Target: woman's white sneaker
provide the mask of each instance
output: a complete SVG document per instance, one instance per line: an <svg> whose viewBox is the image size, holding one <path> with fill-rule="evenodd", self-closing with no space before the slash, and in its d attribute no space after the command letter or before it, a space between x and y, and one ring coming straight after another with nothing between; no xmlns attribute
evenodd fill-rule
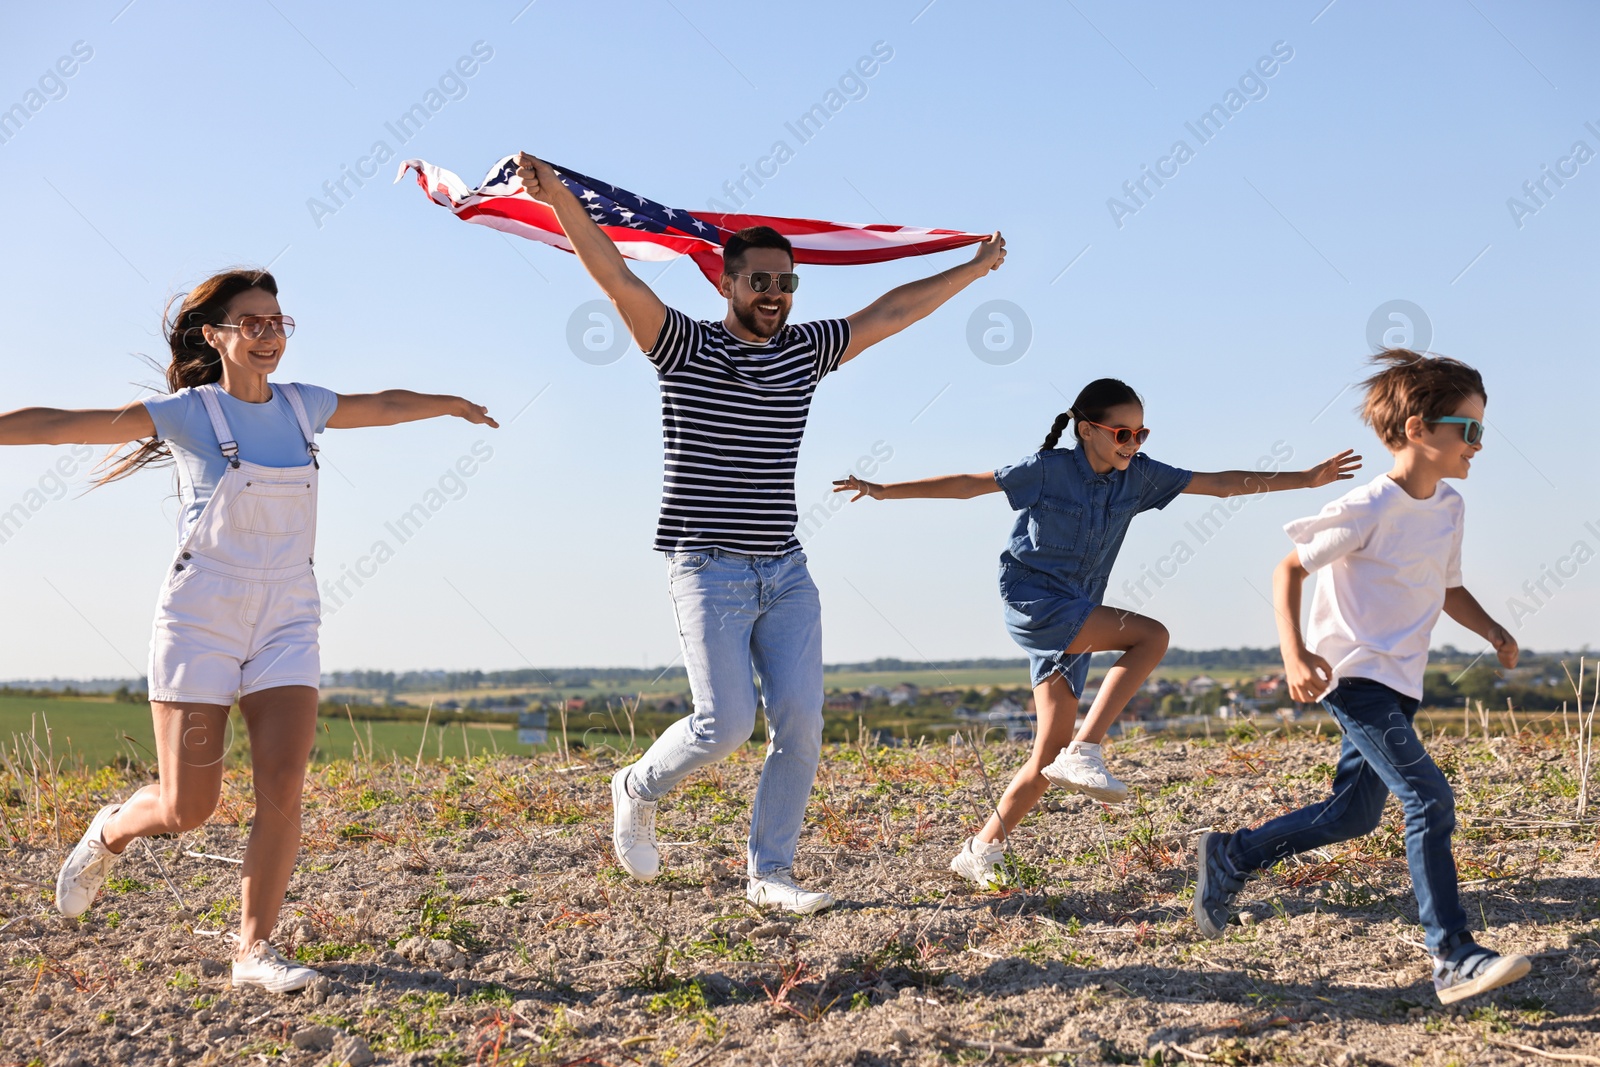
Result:
<svg viewBox="0 0 1600 1067"><path fill-rule="evenodd" d="M797 886L790 871L785 869L772 872L762 877L751 877L747 887L747 899L757 907L776 906L795 914L810 915L829 907L835 903L835 897L830 893L818 891L807 891Z"/></svg>
<svg viewBox="0 0 1600 1067"><path fill-rule="evenodd" d="M1112 776L1106 767L1100 745L1074 741L1060 752L1053 762L1042 770L1042 774L1053 783L1103 802L1116 803L1126 800L1128 793L1126 785Z"/></svg>
<svg viewBox="0 0 1600 1067"><path fill-rule="evenodd" d="M121 856L110 851L103 841L103 828L106 821L120 809L121 804L101 808L59 872L56 887L56 905L59 912L69 918L76 918L87 911L107 879L111 868Z"/></svg>
<svg viewBox="0 0 1600 1067"><path fill-rule="evenodd" d="M611 780L611 789L613 804L613 845L616 858L625 871L635 879L649 881L659 873L660 857L656 842L655 820L657 804L635 798L627 790L626 783L631 766L617 771Z"/></svg>
<svg viewBox="0 0 1600 1067"><path fill-rule="evenodd" d="M232 966L232 987L255 986L273 993L293 992L302 989L318 977L318 972L313 969L287 960L272 946L263 940L257 940L244 959L235 959Z"/></svg>
<svg viewBox="0 0 1600 1067"><path fill-rule="evenodd" d="M993 888L1003 881L1004 843L981 842L974 836L965 842L961 850L950 862L950 870L985 889Z"/></svg>

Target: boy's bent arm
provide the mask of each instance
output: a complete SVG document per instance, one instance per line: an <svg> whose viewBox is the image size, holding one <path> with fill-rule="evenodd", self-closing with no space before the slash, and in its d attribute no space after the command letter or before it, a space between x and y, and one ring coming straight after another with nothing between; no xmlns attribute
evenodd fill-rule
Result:
<svg viewBox="0 0 1600 1067"><path fill-rule="evenodd" d="M1453 620L1487 640L1494 648L1501 665L1508 669L1516 666L1519 656L1519 645L1506 629L1496 622L1469 591L1463 586L1446 588L1443 610Z"/></svg>
<svg viewBox="0 0 1600 1067"><path fill-rule="evenodd" d="M1273 587L1273 603L1282 656L1291 697L1298 702L1314 702L1332 681L1332 670L1327 661L1306 648L1300 620L1304 581L1309 573L1301 562L1297 551L1291 551L1278 565L1274 572Z"/></svg>
<svg viewBox="0 0 1600 1067"><path fill-rule="evenodd" d="M616 307L640 350L649 353L659 339L666 317L666 306L646 283L633 273L612 241L591 218L580 201L566 186L547 163L524 152L518 156L518 175L529 195L550 206L580 261Z"/></svg>

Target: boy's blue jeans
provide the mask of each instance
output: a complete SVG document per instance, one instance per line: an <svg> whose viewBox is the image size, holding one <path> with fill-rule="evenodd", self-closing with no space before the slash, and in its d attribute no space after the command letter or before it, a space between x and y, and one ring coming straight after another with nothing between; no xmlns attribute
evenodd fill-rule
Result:
<svg viewBox="0 0 1600 1067"><path fill-rule="evenodd" d="M752 806L748 851L748 874L758 878L792 867L805 811L817 771L822 737L824 692L819 594L799 549L782 556L753 556L716 551L673 553L669 558L671 592L694 706L692 714L668 727L630 771L629 790L640 799L657 802L693 771L730 755L753 736L758 705L757 680L769 738L766 757Z"/></svg>
<svg viewBox="0 0 1600 1067"><path fill-rule="evenodd" d="M1427 753L1413 726L1419 702L1373 680L1347 677L1322 702L1339 723L1344 737L1330 798L1269 821L1259 827L1238 831L1230 837L1225 856L1241 877L1300 852L1362 836L1377 828L1388 793L1394 793L1403 805L1408 866L1429 951L1442 958L1468 937L1466 917L1460 903L1450 839L1456 824L1452 786Z"/></svg>

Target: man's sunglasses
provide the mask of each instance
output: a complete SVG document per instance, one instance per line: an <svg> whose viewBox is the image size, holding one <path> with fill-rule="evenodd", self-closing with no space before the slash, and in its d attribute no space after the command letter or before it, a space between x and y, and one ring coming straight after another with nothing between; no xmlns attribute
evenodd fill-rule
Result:
<svg viewBox="0 0 1600 1067"><path fill-rule="evenodd" d="M1115 427L1085 419L1081 419L1084 423L1107 431L1112 434L1114 440L1117 445L1126 445L1131 441L1143 446L1150 434L1150 429L1146 427L1132 428L1124 426Z"/></svg>
<svg viewBox="0 0 1600 1067"><path fill-rule="evenodd" d="M1483 439L1484 433L1484 426L1482 422L1476 419L1468 417L1451 416L1425 420L1428 424L1448 423L1461 425L1464 441L1467 445L1479 445Z"/></svg>
<svg viewBox="0 0 1600 1067"><path fill-rule="evenodd" d="M760 271L747 274L729 272L731 276L747 278L750 289L756 293L765 293L770 289L775 278L780 292L792 295L798 288L799 278L798 273L790 272L775 273Z"/></svg>
<svg viewBox="0 0 1600 1067"><path fill-rule="evenodd" d="M227 328L239 330L242 337L249 340L257 340L270 331L277 333L286 339L293 334L295 326L294 319L284 315L261 316L249 315L242 317L237 324L224 323L214 324L213 328Z"/></svg>

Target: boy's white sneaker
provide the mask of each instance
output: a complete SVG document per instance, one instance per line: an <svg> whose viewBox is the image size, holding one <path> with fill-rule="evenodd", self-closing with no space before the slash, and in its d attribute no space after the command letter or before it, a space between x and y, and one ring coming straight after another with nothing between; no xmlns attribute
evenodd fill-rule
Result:
<svg viewBox="0 0 1600 1067"><path fill-rule="evenodd" d="M635 879L647 881L653 879L660 870L660 855L656 843L655 819L657 803L635 799L627 790L626 783L630 768L622 768L612 777L611 786L613 805L613 845L616 858L625 871Z"/></svg>
<svg viewBox="0 0 1600 1067"><path fill-rule="evenodd" d="M56 886L56 907L61 914L69 918L76 918L87 911L107 879L112 867L120 857L106 846L103 839L103 828L107 820L121 808L120 804L103 806L92 820L88 828L59 871Z"/></svg>
<svg viewBox="0 0 1600 1067"><path fill-rule="evenodd" d="M1126 785L1111 775L1104 761L1101 745L1074 741L1061 751L1052 763L1043 769L1042 773L1049 781L1073 791L1082 793L1098 801L1116 803L1126 800L1128 793Z"/></svg>
<svg viewBox="0 0 1600 1067"><path fill-rule="evenodd" d="M796 884L790 870L784 869L772 872L764 876L750 878L747 888L747 900L758 907L775 906L796 914L809 915L828 908L835 903L834 895L821 891L806 891Z"/></svg>
<svg viewBox="0 0 1600 1067"><path fill-rule="evenodd" d="M1003 868L1002 864L1005 848L1003 843L980 842L975 836L965 842L961 850L950 862L950 869L955 873L973 882L983 889L992 889L1003 881Z"/></svg>
<svg viewBox="0 0 1600 1067"><path fill-rule="evenodd" d="M1531 961L1523 955L1504 956L1482 946L1470 942L1457 949L1451 959L1434 959L1433 982L1438 999L1445 1005L1515 982L1530 973Z"/></svg>
<svg viewBox="0 0 1600 1067"><path fill-rule="evenodd" d="M243 960L235 959L232 966L231 984L234 988L254 986L273 993L293 992L302 989L318 977L318 972L311 968L287 960L272 946L263 940L257 940Z"/></svg>

